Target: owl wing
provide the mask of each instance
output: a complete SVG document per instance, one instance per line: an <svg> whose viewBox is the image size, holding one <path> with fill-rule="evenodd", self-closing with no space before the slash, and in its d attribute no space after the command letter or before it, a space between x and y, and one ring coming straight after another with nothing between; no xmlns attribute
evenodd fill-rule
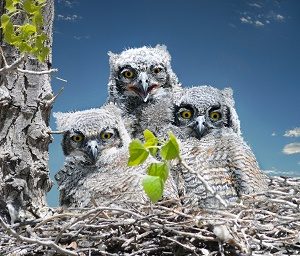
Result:
<svg viewBox="0 0 300 256"><path fill-rule="evenodd" d="M232 139L232 146L229 151L230 151L230 157L228 163L228 165L232 173L236 186L239 195L255 193L267 190L268 186L268 179L267 175L263 173L260 169L256 159L250 147L244 142L242 138Z"/></svg>
<svg viewBox="0 0 300 256"><path fill-rule="evenodd" d="M221 208L222 206L215 196L206 189L205 186L199 178L198 175L202 177L216 193L220 195L225 200L228 202L235 202L238 198L237 191L235 185L235 181L231 171L226 164L227 153L220 151L219 147L212 143L200 142L199 140L191 138L181 145L182 152L181 153L182 157L193 170L193 173L181 166L177 168L177 173L183 177L183 186L180 186L181 190L180 192L188 199L183 203L186 205L198 206L208 208Z"/></svg>

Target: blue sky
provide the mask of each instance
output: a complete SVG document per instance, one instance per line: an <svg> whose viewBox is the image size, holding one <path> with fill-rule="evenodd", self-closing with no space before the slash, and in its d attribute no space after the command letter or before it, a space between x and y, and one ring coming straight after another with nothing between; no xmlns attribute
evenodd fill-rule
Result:
<svg viewBox="0 0 300 256"><path fill-rule="evenodd" d="M125 1L117 0L104 1L90 0L86 1L56 0L54 30L53 57L53 67L60 69L52 77L52 87L54 92L58 92L61 87L65 88L55 103L53 111L66 111L81 110L103 105L107 96L107 85L109 74L108 51L119 53L126 48L146 45L153 46L159 43L167 46L172 58L172 66L183 86L202 85L207 84L221 89L228 86L233 87L237 110L240 117L243 136L253 150L263 170L272 170L273 174L300 175L300 32L300 1L296 0L283 1L269 0L244 1L240 0L132 0ZM50 147L50 169L52 178L63 164L64 158L60 145L61 135L54 135L54 140ZM57 206L58 188L54 186L48 196L50 205ZM50 126L55 129L53 117Z"/></svg>

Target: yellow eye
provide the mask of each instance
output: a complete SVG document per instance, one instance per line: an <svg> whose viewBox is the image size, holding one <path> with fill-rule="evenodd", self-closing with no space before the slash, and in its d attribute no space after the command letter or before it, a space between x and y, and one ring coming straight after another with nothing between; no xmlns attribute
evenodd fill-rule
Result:
<svg viewBox="0 0 300 256"><path fill-rule="evenodd" d="M83 139L84 138L83 135L75 135L70 138L75 142L81 142Z"/></svg>
<svg viewBox="0 0 300 256"><path fill-rule="evenodd" d="M184 110L180 112L180 116L184 119L190 119L192 116L192 111L188 110Z"/></svg>
<svg viewBox="0 0 300 256"><path fill-rule="evenodd" d="M106 140L110 139L113 135L113 133L109 132L105 132L101 133L101 139Z"/></svg>
<svg viewBox="0 0 300 256"><path fill-rule="evenodd" d="M156 74L160 73L162 70L162 68L158 67L157 67L153 69L153 72Z"/></svg>
<svg viewBox="0 0 300 256"><path fill-rule="evenodd" d="M210 114L210 116L211 120L216 121L220 120L221 118L221 114L220 113L216 111L212 111Z"/></svg>
<svg viewBox="0 0 300 256"><path fill-rule="evenodd" d="M134 75L133 71L127 70L126 70L121 74L126 78L133 78L134 76Z"/></svg>

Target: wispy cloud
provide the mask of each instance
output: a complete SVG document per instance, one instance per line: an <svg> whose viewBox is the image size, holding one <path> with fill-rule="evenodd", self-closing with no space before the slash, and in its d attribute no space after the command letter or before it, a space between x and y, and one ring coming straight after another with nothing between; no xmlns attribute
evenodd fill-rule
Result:
<svg viewBox="0 0 300 256"><path fill-rule="evenodd" d="M246 5L244 5L244 11L240 12L240 16L239 18L241 23L251 25L257 27L264 27L264 26L272 24L272 23L285 22L286 18L285 16L278 12L280 7L274 3L270 5L265 2L251 2Z"/></svg>
<svg viewBox="0 0 300 256"><path fill-rule="evenodd" d="M300 127L296 127L296 128L289 130L286 131L284 135L286 137L300 137Z"/></svg>
<svg viewBox="0 0 300 256"><path fill-rule="evenodd" d="M271 136L277 136L276 132L272 132Z"/></svg>
<svg viewBox="0 0 300 256"><path fill-rule="evenodd" d="M275 17L275 19L279 21L283 21L285 18L285 17L279 14L278 13Z"/></svg>
<svg viewBox="0 0 300 256"><path fill-rule="evenodd" d="M296 154L300 153L300 143L296 142L295 143L291 143L286 145L283 149L283 153L288 155L292 154Z"/></svg>
<svg viewBox="0 0 300 256"><path fill-rule="evenodd" d="M79 40L86 40L90 39L90 36L88 35L84 35L86 36L73 36L74 39Z"/></svg>
<svg viewBox="0 0 300 256"><path fill-rule="evenodd" d="M256 3L248 3L249 6L258 8L262 8L262 6L260 4Z"/></svg>
<svg viewBox="0 0 300 256"><path fill-rule="evenodd" d="M58 0L59 5L60 4L64 4L63 5L69 8L72 8L76 3L77 5L77 1L65 0Z"/></svg>
<svg viewBox="0 0 300 256"><path fill-rule="evenodd" d="M75 14L71 15L66 15L58 14L57 16L58 20L65 21L73 22L78 20L82 19L82 17Z"/></svg>
<svg viewBox="0 0 300 256"><path fill-rule="evenodd" d="M265 24L260 21L256 20L255 22L255 26L260 27L265 26L263 25Z"/></svg>

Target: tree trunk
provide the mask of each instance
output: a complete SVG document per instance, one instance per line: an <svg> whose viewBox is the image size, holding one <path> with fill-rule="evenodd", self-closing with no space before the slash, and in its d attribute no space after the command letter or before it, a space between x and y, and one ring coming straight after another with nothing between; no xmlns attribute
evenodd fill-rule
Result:
<svg viewBox="0 0 300 256"><path fill-rule="evenodd" d="M41 213L41 210L47 206L46 197L46 193L51 189L52 183L49 177L48 160L48 147L51 140L51 136L48 132L49 120L53 95L50 83L50 74L37 75L37 74L22 73L15 70L3 73L2 71L0 79L0 205L5 205L8 215L12 222L32 216L38 217ZM52 27L54 15L54 0L47 0L47 5L44 10L44 27L49 39L48 45L51 49L52 41ZM24 59L18 67L25 70L39 71L48 70L51 68L51 53L47 63L40 63L34 58L29 56ZM1 32L0 42L8 64L13 62L21 56L15 48L5 44ZM4 14L4 4L1 0L0 15ZM23 23L22 17L18 17L18 23ZM4 215L4 209L1 207L0 214ZM3 59L1 58L0 65L3 66Z"/></svg>

